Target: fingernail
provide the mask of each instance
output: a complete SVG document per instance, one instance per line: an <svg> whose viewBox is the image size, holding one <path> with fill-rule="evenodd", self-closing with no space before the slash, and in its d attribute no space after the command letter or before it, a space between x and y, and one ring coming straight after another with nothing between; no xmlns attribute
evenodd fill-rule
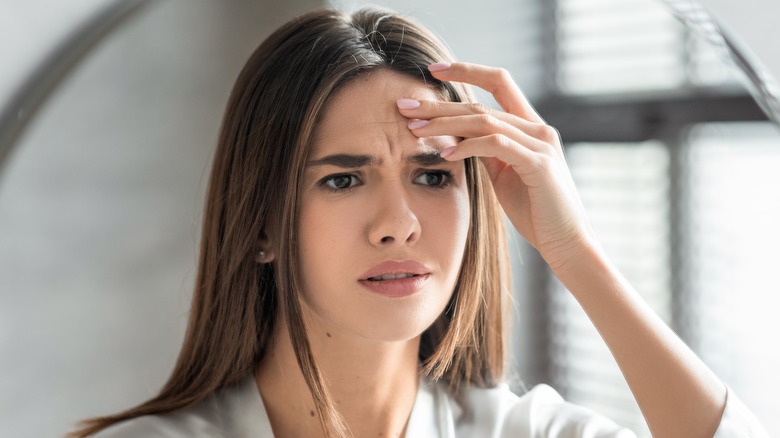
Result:
<svg viewBox="0 0 780 438"><path fill-rule="evenodd" d="M452 147L448 147L440 151L439 155L443 158L445 158L455 152L456 146L450 146Z"/></svg>
<svg viewBox="0 0 780 438"><path fill-rule="evenodd" d="M430 72L438 72L446 70L450 68L451 64L449 63L436 63L428 65L428 68Z"/></svg>
<svg viewBox="0 0 780 438"><path fill-rule="evenodd" d="M426 120L422 120L416 119L408 122L408 125L409 129L418 129L428 125L430 121Z"/></svg>
<svg viewBox="0 0 780 438"><path fill-rule="evenodd" d="M411 99L398 99L396 103L399 109L415 109L419 107L421 103L417 100Z"/></svg>

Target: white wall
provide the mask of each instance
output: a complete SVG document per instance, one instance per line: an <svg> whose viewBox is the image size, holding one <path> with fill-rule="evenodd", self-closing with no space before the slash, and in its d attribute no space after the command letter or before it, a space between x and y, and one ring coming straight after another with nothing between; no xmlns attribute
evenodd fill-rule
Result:
<svg viewBox="0 0 780 438"><path fill-rule="evenodd" d="M443 39L459 60L503 67L509 69L528 96L532 98L543 94L540 60L543 48L538 45L539 38L537 24L542 13L539 0L487 0L478 2L458 0L453 1L433 0L422 2L411 0L382 0L369 2L354 0L332 0L328 3L345 10L352 10L364 6L376 5L390 8L404 14L411 16L429 27Z"/></svg>
<svg viewBox="0 0 780 438"><path fill-rule="evenodd" d="M234 1L226 2L175 0L152 3L99 46L60 87L26 131L4 169L0 186L0 437L33 437L62 436L78 418L113 413L149 398L169 375L182 338L192 289L202 198L217 131L230 88L250 52L278 24L316 5L313 1L281 2ZM69 2L50 1L41 9L54 21L60 11L66 24L76 25L79 18L68 13ZM39 43L48 45L67 32L64 25ZM0 27L0 41L25 37ZM15 59L6 53L1 70Z"/></svg>
<svg viewBox="0 0 780 438"><path fill-rule="evenodd" d="M55 48L57 44L73 32L79 24L90 18L102 8L111 4L116 0L69 0L67 7L53 7L52 0L0 0L0 29L2 33L0 40L0 59L2 63L0 70L0 104L8 100L31 71Z"/></svg>
<svg viewBox="0 0 780 438"><path fill-rule="evenodd" d="M780 2L773 0L744 0L737 2L730 0L700 0L700 3L706 7L729 33L737 37L753 54L771 73L776 80L780 80L780 47L777 43L780 33L777 22L780 18Z"/></svg>

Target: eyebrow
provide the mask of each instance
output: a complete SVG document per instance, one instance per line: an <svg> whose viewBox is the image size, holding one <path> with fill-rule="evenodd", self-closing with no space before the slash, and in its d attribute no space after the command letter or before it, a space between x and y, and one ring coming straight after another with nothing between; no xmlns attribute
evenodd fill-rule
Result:
<svg viewBox="0 0 780 438"><path fill-rule="evenodd" d="M344 168L357 168L369 165L374 165L378 164L380 160L373 156L369 155L333 154L307 163L307 167L329 165ZM441 157L439 151L434 152L428 152L412 155L406 158L406 162L419 164L427 166L437 165L446 161Z"/></svg>
<svg viewBox="0 0 780 438"><path fill-rule="evenodd" d="M355 168L376 164L376 158L372 156L368 155L332 154L316 160L310 161L307 163L307 167L328 165L345 168Z"/></svg>
<svg viewBox="0 0 780 438"><path fill-rule="evenodd" d="M429 152L413 155L407 158L407 162L415 163L427 166L432 166L440 164L447 161L443 158L442 158L439 151Z"/></svg>

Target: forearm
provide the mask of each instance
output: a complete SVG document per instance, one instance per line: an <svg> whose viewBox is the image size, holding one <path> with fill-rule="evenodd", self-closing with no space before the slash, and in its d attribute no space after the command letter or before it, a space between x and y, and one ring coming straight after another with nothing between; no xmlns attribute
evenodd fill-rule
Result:
<svg viewBox="0 0 780 438"><path fill-rule="evenodd" d="M594 248L581 243L590 233L585 212L567 166L558 132L541 119L505 70L465 63L430 65L429 70L439 80L471 84L490 92L504 111L497 111L484 106L421 102L413 108L400 110L404 118L430 121L411 130L419 138L447 135L462 138L458 144L442 150L441 157L450 162L478 156L490 178L494 192L516 229L542 254L558 276L580 302L607 343L623 372L653 432L656 437L711 437L717 428L725 405L726 389L698 358L675 336ZM570 251L588 247L572 258Z"/></svg>
<svg viewBox="0 0 780 438"><path fill-rule="evenodd" d="M726 401L726 387L687 346L673 333L601 253L593 247L585 247L579 256L555 271L556 275L580 303L610 349L630 387L647 421L653 436L662 438L673 437L712 437L718 426Z"/></svg>

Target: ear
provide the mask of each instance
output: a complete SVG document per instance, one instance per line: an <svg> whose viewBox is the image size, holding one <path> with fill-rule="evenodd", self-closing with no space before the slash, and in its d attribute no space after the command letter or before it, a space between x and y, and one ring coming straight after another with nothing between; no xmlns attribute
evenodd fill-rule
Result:
<svg viewBox="0 0 780 438"><path fill-rule="evenodd" d="M254 260L259 264L264 264L271 263L275 258L275 252L268 238L264 234L257 243L255 247Z"/></svg>

